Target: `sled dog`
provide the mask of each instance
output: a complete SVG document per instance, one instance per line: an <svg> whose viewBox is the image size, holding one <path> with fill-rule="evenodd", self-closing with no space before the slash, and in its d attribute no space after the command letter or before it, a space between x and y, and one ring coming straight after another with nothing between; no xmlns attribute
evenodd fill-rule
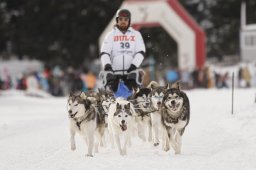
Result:
<svg viewBox="0 0 256 170"><path fill-rule="evenodd" d="M150 96L152 108L153 108L151 113L150 114L152 125L153 142L154 146L158 146L159 144L159 137L162 133L162 129L161 114L162 102L164 95L165 92L168 87L168 83L165 87L163 86L158 86L154 85L153 87L151 84L151 91L149 96Z"/></svg>
<svg viewBox="0 0 256 170"><path fill-rule="evenodd" d="M115 98L113 92L105 90L99 89L98 88L99 93L98 91L98 105L100 112L102 112L105 116L106 120L107 118L108 110L111 104L115 102Z"/></svg>
<svg viewBox="0 0 256 170"><path fill-rule="evenodd" d="M111 104L108 113L108 127L110 135L114 139L119 151L120 155L126 155L127 153L127 145L130 140L132 129L134 125L134 118L135 112L132 104L128 101L121 98L117 98L115 102L116 103ZM120 141L123 140L123 142Z"/></svg>
<svg viewBox="0 0 256 170"><path fill-rule="evenodd" d="M135 111L136 113L135 122L137 123L138 135L144 142L147 140L150 142L151 140L152 142L152 128L150 114L152 111L151 103L149 95L151 91L151 89L147 88L138 88L138 89L133 91L133 95L128 99L134 104Z"/></svg>
<svg viewBox="0 0 256 170"><path fill-rule="evenodd" d="M104 121L103 123L101 118L100 120L100 116L99 114L95 108L92 103L92 101L87 98L82 98L81 95L82 93L78 94L80 95L75 95L71 93L68 99L68 111L70 123L70 131L71 139L70 137L71 146L71 150L76 150L75 139L74 137L76 133L80 134L82 136L86 143L88 148L86 156L93 156L92 151L93 153L93 147L95 143L95 152L98 152L98 149L99 143L104 132ZM95 135L96 137L96 143L95 140Z"/></svg>
<svg viewBox="0 0 256 170"><path fill-rule="evenodd" d="M102 141L105 146L107 146L106 138L110 140L111 147L114 148L114 144L113 137L112 139L109 135L108 128L108 111L111 104L115 102L115 98L113 93L112 91L108 91L103 89L98 89L98 107L97 107L99 111L103 116L104 114L105 126L106 127L105 129L103 141Z"/></svg>
<svg viewBox="0 0 256 170"><path fill-rule="evenodd" d="M166 142L165 150L168 151L169 149L169 145L170 143L173 148L176 154L181 154L182 136L185 130L185 128L188 124L190 119L190 107L189 100L187 96L184 92L180 90L179 83L175 83L171 88L167 90L165 94L163 99L162 118L162 123L166 131L165 135L167 143Z"/></svg>

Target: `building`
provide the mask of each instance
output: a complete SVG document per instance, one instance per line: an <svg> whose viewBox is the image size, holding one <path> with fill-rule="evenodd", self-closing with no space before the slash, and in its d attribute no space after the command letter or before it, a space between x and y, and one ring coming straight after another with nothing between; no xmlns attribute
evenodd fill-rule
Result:
<svg viewBox="0 0 256 170"><path fill-rule="evenodd" d="M245 0L243 0L241 6L241 19L240 38L240 49L241 61L246 62L251 62L256 61L256 24L247 24L246 21L246 5Z"/></svg>

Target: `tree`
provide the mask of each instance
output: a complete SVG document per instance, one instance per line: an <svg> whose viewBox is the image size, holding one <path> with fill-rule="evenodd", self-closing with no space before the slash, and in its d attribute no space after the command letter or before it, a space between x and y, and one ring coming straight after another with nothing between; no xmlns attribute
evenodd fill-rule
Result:
<svg viewBox="0 0 256 170"><path fill-rule="evenodd" d="M240 15L241 1L235 0L224 1L220 0L201 0L193 1L181 0L181 2L184 6L206 32L207 38L207 57L216 57L221 59L225 55L235 54L239 55L239 42L240 20ZM247 0L247 23L252 23L256 21L256 13L254 12L256 7L256 1L252 0Z"/></svg>
<svg viewBox="0 0 256 170"><path fill-rule="evenodd" d="M5 13L10 17L9 22L1 25L6 27L5 33L0 35L1 36L7 36L7 40L2 40L6 42L9 41L12 45L12 52L21 58L25 56L38 59L49 62L58 63L66 63L76 65L83 63L83 61L97 57L97 52L92 57L90 51L90 46L94 46L97 47L98 41L98 37L112 17L122 2L118 0L100 0L96 1L84 0L77 0L73 1L65 0L53 0L49 1L41 0L18 0L20 1L12 0L2 0L6 5L6 9Z"/></svg>

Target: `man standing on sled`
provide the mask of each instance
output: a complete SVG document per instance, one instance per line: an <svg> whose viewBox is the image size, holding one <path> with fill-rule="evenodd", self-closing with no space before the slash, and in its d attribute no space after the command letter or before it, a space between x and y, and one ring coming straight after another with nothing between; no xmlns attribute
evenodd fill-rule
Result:
<svg viewBox="0 0 256 170"><path fill-rule="evenodd" d="M130 76L132 72L139 68L144 58L145 52L145 45L141 34L137 31L130 27L131 19L131 14L129 10L125 9L121 9L117 11L116 18L116 24L112 30L107 34L103 42L100 55L102 64L105 72L111 72L113 76L108 76L106 85L115 92L117 91L120 78L124 83L130 90L134 88L138 87L138 79Z"/></svg>

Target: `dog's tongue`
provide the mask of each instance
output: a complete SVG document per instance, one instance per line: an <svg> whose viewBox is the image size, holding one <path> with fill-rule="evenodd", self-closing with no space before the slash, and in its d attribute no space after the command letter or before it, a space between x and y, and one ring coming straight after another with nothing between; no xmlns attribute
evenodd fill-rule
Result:
<svg viewBox="0 0 256 170"><path fill-rule="evenodd" d="M123 124L124 125L120 125L120 126L122 130L123 131L127 130L127 125Z"/></svg>

